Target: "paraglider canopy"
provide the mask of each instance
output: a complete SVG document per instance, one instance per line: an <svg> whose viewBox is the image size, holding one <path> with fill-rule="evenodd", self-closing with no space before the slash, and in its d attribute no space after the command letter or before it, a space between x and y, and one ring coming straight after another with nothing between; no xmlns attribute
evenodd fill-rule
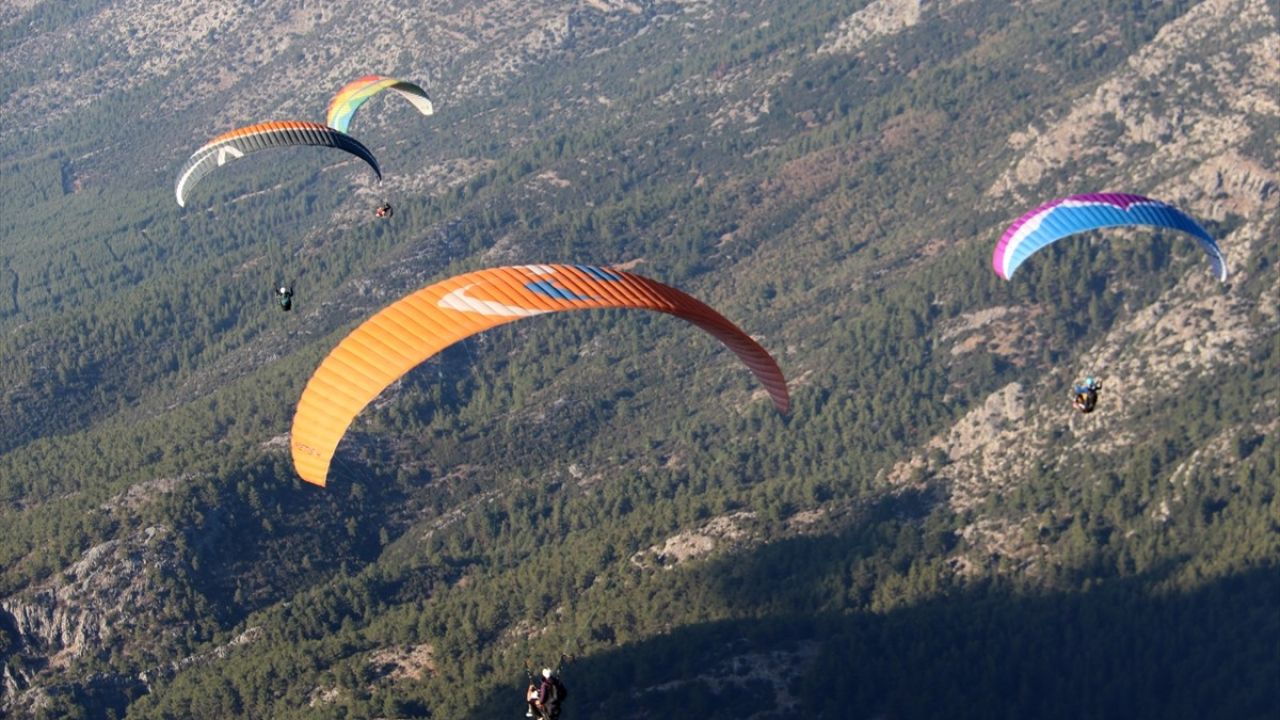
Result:
<svg viewBox="0 0 1280 720"><path fill-rule="evenodd" d="M339 90L331 100L328 107L326 121L329 126L341 132L347 132L353 116L360 107L375 95L385 90L392 90L407 100L424 116L432 115L434 111L432 103L425 90L412 82L376 75L368 75L351 82Z"/></svg>
<svg viewBox="0 0 1280 720"><path fill-rule="evenodd" d="M248 126L227 132L214 138L193 153L180 172L175 185L175 195L178 204L184 207L189 190L216 168L247 154L270 148L297 146L314 146L338 149L360 158L371 168L379 182L382 177L377 160L365 146L351 136L317 123L301 121L271 121Z"/></svg>
<svg viewBox="0 0 1280 720"><path fill-rule="evenodd" d="M1175 230L1193 237L1203 249L1218 280L1226 282L1228 274L1226 261L1215 239L1191 217L1167 203L1139 195L1115 193L1094 193L1068 196L1050 201L1018 218L1004 232L993 253L993 269L1002 278L1008 280L1022 263L1039 250L1063 238L1089 230L1128 226L1145 226Z"/></svg>
<svg viewBox="0 0 1280 720"><path fill-rule="evenodd" d="M336 448L349 425L367 404L404 374L452 344L487 329L527 317L573 310L616 308L641 309L671 314L706 331L730 349L763 385L778 412L788 412L789 398L785 379L775 360L751 337L712 308L677 289L631 273L608 267L548 264L492 268L460 275L432 284L393 303L355 329L333 349L308 381L298 404L291 429L291 453L295 468L303 480L323 486Z"/></svg>

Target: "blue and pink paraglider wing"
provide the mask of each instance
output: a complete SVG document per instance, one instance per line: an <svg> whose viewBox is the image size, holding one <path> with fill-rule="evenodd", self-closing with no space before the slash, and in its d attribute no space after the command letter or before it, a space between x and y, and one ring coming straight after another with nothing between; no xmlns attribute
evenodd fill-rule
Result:
<svg viewBox="0 0 1280 720"><path fill-rule="evenodd" d="M1081 232L1103 228L1127 226L1148 226L1176 230L1194 237L1208 257L1215 275L1221 281L1225 281L1228 274L1225 258L1213 237L1191 217L1169 204L1143 196L1127 194L1085 194L1069 196L1051 201L1022 216L1006 229L993 254L993 268L998 275L1007 280L1025 260L1037 251L1058 240Z"/></svg>

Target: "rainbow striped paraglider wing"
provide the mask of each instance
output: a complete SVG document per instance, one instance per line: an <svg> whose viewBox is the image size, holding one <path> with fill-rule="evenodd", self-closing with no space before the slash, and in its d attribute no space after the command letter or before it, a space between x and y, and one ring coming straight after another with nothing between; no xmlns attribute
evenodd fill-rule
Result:
<svg viewBox="0 0 1280 720"><path fill-rule="evenodd" d="M341 132L347 132L354 114L365 102L384 90L393 90L406 99L424 116L432 115L434 110L431 100L425 91L417 85L403 80L375 75L369 75L358 79L341 88L328 105L326 124Z"/></svg>

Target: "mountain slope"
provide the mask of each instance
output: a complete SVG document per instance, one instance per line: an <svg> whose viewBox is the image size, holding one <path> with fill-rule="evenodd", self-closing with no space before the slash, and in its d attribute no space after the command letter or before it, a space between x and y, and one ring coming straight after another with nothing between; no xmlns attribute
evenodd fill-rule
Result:
<svg viewBox="0 0 1280 720"><path fill-rule="evenodd" d="M0 12L8 124L0 131L2 375L0 641L4 713L20 716L492 717L518 707L522 662L567 653L575 717L818 717L1154 714L1260 715L1275 705L1278 515L1280 172L1276 9L1258 0L1163 3L999 2L471 3L206 3L198 9L132 2L12 4ZM607 312L525 320L452 348L378 399L348 433L326 490L300 486L287 462L288 418L309 372L344 332L394 298L451 273L502 263L615 262L692 292L743 326L778 358L793 385L794 411L783 419L731 355L672 319ZM381 158L388 180L376 188L350 163L302 151L210 175L185 211L172 204L172 178L191 149L234 124L278 117L318 118L331 89L373 70L425 82L438 112L425 120L392 99L365 108L352 129ZM1098 189L1138 191L1182 205L1218 236L1233 270L1229 285L1215 283L1187 239L1142 230L1095 233L1038 254L1011 283L989 272L990 249L1006 223L1043 198ZM1097 414L1072 415L1065 392L1084 373L1102 374L1107 388ZM284 278L297 281L298 310L277 313L269 293ZM369 217L381 197L397 206L391 223Z"/></svg>

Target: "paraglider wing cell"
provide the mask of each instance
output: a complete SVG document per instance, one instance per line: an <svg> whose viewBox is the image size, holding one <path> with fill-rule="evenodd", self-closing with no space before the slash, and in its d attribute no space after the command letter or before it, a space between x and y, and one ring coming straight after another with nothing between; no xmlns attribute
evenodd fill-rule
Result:
<svg viewBox="0 0 1280 720"><path fill-rule="evenodd" d="M1169 204L1138 195L1122 194L1082 194L1053 200L1024 215L1006 229L993 254L993 266L996 273L1007 281L1025 260L1037 251L1058 240L1084 231L1121 226L1146 226L1176 230L1194 237L1208 257L1215 276L1224 282L1228 274L1226 261L1213 237L1191 217Z"/></svg>
<svg viewBox="0 0 1280 720"><path fill-rule="evenodd" d="M347 132L354 113L367 101L384 90L392 90L406 99L424 116L432 115L434 111L432 103L425 90L415 84L398 79L375 75L369 75L351 82L339 90L329 103L326 121L328 125L342 132Z"/></svg>
<svg viewBox="0 0 1280 720"><path fill-rule="evenodd" d="M379 181L382 176L377 160L365 146L350 136L318 123L299 121L269 121L233 130L218 136L194 152L180 172L175 185L175 195L179 206L185 206L186 197L191 188L216 168L250 153L269 148L296 146L315 146L339 149L358 157L370 166Z"/></svg>
<svg viewBox="0 0 1280 720"><path fill-rule="evenodd" d="M290 448L296 470L304 480L323 486L336 448L346 430L361 410L395 380L448 346L481 331L525 317L562 311L598 308L634 308L667 313L683 319L708 332L732 350L764 385L778 411L786 413L790 407L786 382L775 360L755 341L709 306L674 288L625 271L581 265L528 265L480 270L440 281L406 296L374 315L340 342L323 361L305 386L293 419Z"/></svg>

